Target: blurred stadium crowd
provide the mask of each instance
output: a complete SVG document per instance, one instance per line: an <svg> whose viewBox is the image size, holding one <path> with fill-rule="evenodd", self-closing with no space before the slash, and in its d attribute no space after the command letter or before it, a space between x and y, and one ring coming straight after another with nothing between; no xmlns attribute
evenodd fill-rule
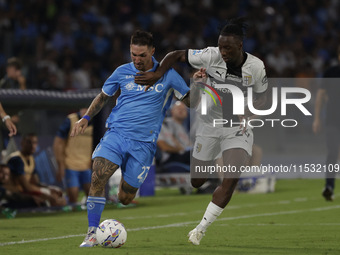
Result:
<svg viewBox="0 0 340 255"><path fill-rule="evenodd" d="M124 0L0 0L0 74L2 78L5 73L6 60L13 56L20 58L24 64L23 71L27 79L27 89L33 88L62 91L95 88L99 88L115 68L123 63L130 61L129 48L129 40L132 32L138 27L153 32L156 44L156 57L159 61L168 52L175 49L194 48L202 48L208 46L216 46L220 28L229 17L248 16L250 24L244 44L245 50L261 58L266 64L268 77L320 77L325 69L336 61L336 51L339 41L340 21L337 16L340 11L339 0L308 0L304 1L284 0L243 0L239 1L225 0L153 0L142 0L138 1ZM182 73L187 80L191 73Z"/></svg>

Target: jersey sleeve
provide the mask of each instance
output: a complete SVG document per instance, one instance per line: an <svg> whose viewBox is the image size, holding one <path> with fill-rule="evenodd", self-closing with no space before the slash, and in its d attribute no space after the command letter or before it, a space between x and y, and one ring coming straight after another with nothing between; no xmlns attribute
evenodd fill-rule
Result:
<svg viewBox="0 0 340 255"><path fill-rule="evenodd" d="M108 96L112 96L118 91L119 87L119 74L120 72L118 67L105 82L102 88L102 92Z"/></svg>
<svg viewBox="0 0 340 255"><path fill-rule="evenodd" d="M169 77L170 76L172 87L174 89L174 93L177 99L181 100L189 91L190 89L187 84L184 80L174 69L170 69L168 73Z"/></svg>
<svg viewBox="0 0 340 255"><path fill-rule="evenodd" d="M268 87L268 80L266 74L265 67L262 61L261 64L258 65L255 71L254 77L255 79L254 88L254 92L257 93L262 93L266 91Z"/></svg>
<svg viewBox="0 0 340 255"><path fill-rule="evenodd" d="M210 48L207 48L203 49L199 49L201 50L193 49L189 49L187 52L187 60L190 65L194 68L196 69L205 68L209 67L209 65L211 57L211 50Z"/></svg>
<svg viewBox="0 0 340 255"><path fill-rule="evenodd" d="M8 163L8 167L9 167L12 174L16 176L24 175L25 174L24 169L24 164L22 160L19 156L17 156L10 159L9 159Z"/></svg>
<svg viewBox="0 0 340 255"><path fill-rule="evenodd" d="M57 132L57 136L63 139L67 139L68 138L69 130L70 132L71 122L69 118L66 118L60 126Z"/></svg>

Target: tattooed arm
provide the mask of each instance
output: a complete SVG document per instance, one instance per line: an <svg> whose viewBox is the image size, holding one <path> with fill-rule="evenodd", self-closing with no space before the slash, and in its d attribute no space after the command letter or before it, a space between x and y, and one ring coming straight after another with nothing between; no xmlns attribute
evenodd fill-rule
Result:
<svg viewBox="0 0 340 255"><path fill-rule="evenodd" d="M107 102L110 97L102 92L96 96L92 102L85 115L87 115L91 118L93 118L96 114L100 112L100 111ZM77 121L70 134L71 137L77 136L79 134L83 134L88 125L88 120L84 118L82 118L78 121Z"/></svg>

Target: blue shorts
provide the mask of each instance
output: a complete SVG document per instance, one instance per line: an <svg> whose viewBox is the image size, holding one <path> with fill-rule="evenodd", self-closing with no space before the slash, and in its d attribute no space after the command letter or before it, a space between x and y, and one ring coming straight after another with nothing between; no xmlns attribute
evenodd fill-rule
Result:
<svg viewBox="0 0 340 255"><path fill-rule="evenodd" d="M97 157L102 157L108 160L117 165L121 168L122 172L122 176L127 183L135 188L139 188L146 178L153 160L155 154L156 148L156 142L146 142L138 141L127 138L120 135L113 129L108 129L105 134L96 148L93 153L92 158L93 159Z"/></svg>
<svg viewBox="0 0 340 255"><path fill-rule="evenodd" d="M83 171L79 171L68 169L65 170L66 187L69 188L73 187L77 187L81 188L84 184L90 184L91 182L91 176L92 172L90 169Z"/></svg>

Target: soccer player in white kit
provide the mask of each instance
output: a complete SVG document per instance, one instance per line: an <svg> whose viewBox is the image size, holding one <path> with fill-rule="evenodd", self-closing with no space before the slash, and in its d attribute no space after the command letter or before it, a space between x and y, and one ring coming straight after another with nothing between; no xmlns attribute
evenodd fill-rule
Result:
<svg viewBox="0 0 340 255"><path fill-rule="evenodd" d="M216 91L221 99L222 106L212 104L208 105L207 114L201 116L197 128L195 145L193 149L193 157L191 161L191 184L198 189L206 180L206 176L194 174L195 166L209 166L213 163L218 154L222 152L224 166L232 166L237 172L224 175L223 181L216 189L200 223L188 234L189 241L198 246L207 229L222 212L230 200L239 178L241 166L246 166L251 156L253 141L253 134L251 129L239 123L246 123L249 118L255 118L246 105L243 116L233 114L233 100L237 99L224 85L233 85L243 92L242 100L248 96L252 96L254 108L260 110L266 102L267 79L263 62L258 58L248 53L244 52L243 47L244 29L246 25L243 18L238 18L229 21L222 29L218 41L218 47L209 47L199 50L179 50L168 53L155 72L142 73L134 78L136 83L145 85L152 84L177 61L186 62L192 67L201 71L195 73L194 78L207 78L206 83ZM228 121L227 125L212 125L213 119L222 119ZM252 87L253 95L247 95L247 87Z"/></svg>

